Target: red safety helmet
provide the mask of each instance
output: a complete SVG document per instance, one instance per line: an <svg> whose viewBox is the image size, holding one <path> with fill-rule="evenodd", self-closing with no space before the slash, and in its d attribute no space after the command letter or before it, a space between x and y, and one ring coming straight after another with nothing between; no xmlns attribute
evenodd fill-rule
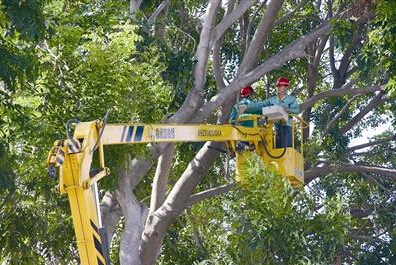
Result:
<svg viewBox="0 0 396 265"><path fill-rule="evenodd" d="M240 91L239 95L241 96L239 97L245 98L243 97L248 97L250 95L254 93L254 91L252 87L250 86L246 86L248 87L243 87Z"/></svg>
<svg viewBox="0 0 396 265"><path fill-rule="evenodd" d="M288 87L290 82L289 81L287 78L283 77L279 78L276 82L276 86L286 86Z"/></svg>

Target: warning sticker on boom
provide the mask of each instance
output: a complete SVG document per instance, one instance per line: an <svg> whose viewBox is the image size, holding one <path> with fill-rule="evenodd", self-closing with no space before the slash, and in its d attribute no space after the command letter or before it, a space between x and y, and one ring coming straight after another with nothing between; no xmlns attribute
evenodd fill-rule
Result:
<svg viewBox="0 0 396 265"><path fill-rule="evenodd" d="M222 132L219 130L198 130L198 136L222 136Z"/></svg>
<svg viewBox="0 0 396 265"><path fill-rule="evenodd" d="M155 135L157 139L174 139L175 137L175 128L157 128L155 131Z"/></svg>

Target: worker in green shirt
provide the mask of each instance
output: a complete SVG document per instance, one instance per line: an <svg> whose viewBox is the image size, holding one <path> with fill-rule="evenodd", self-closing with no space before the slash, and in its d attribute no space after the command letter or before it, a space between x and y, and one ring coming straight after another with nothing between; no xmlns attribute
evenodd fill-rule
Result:
<svg viewBox="0 0 396 265"><path fill-rule="evenodd" d="M276 84L277 88L277 95L269 98L265 100L250 104L245 107L239 108L239 113L261 114L263 107L278 105L282 106L286 112L296 114L300 113L299 105L294 97L286 93L290 83L288 79L284 77L282 77L277 80ZM289 118L287 124L276 124L277 137L276 138L276 148L291 147L292 145L292 118Z"/></svg>
<svg viewBox="0 0 396 265"><path fill-rule="evenodd" d="M238 117L238 112L239 114L238 108L241 106L246 106L250 105L254 103L254 91L252 87L250 87L252 86L242 87L239 93L239 97L240 99L238 103L234 105L229 119L229 123L231 124L235 124L235 121ZM251 121L244 121L240 122L241 127L242 126L249 127L253 127L253 122Z"/></svg>
<svg viewBox="0 0 396 265"><path fill-rule="evenodd" d="M246 183L246 177L249 171L251 160L252 162L253 156L258 155L252 151L251 146L248 142L240 141L237 145L243 149L235 153L230 156L236 156L236 181L242 185ZM239 110L242 107L248 106L254 103L254 89L250 86L241 88L239 95L240 99L238 103L234 105L229 119L229 124L235 124L239 114L241 114ZM253 120L245 120L238 122L238 125L246 127L254 127Z"/></svg>

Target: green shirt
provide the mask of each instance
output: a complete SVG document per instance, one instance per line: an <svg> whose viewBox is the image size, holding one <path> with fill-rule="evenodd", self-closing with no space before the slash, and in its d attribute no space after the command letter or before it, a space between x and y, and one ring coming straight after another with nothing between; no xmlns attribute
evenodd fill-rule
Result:
<svg viewBox="0 0 396 265"><path fill-rule="evenodd" d="M255 103L247 105L247 108L245 113L256 114L262 114L262 109L263 107L279 105L286 108L288 111L288 113L298 114L300 111L299 105L294 97L289 95L286 95L283 99L279 100L278 96L274 96L262 101L259 101ZM288 126L292 126L292 120L290 117L287 124Z"/></svg>
<svg viewBox="0 0 396 265"><path fill-rule="evenodd" d="M240 105L244 105L248 106L254 104L254 101L248 98L242 98L238 103L233 106L231 114L229 119L229 123L234 124L236 119L238 115L238 110L237 106ZM253 122L245 121L244 121L240 123L241 126L252 127L253 127Z"/></svg>

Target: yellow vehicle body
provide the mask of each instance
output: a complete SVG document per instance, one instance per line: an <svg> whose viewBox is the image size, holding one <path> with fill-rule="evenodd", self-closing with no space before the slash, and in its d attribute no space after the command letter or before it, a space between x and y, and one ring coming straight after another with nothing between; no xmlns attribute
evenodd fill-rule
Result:
<svg viewBox="0 0 396 265"><path fill-rule="evenodd" d="M296 148L294 138L296 124L293 125L293 142L292 147L282 148L276 148L274 126L273 122L269 122L262 125L264 132L260 137L261 141L259 143L255 143L254 149L250 151L238 152L236 154L236 162L237 160L236 169L236 180L243 184L245 181L246 174L250 165L249 161L251 156L249 153L254 153L260 156L266 165L270 165L275 167L279 175L285 176L290 181L291 185L296 187L304 184L304 163L302 151L303 151L303 144L300 145L301 153ZM239 121L253 120L253 128L260 127L260 120L261 116L253 115L240 117ZM304 128L302 120L298 120L301 122L300 129Z"/></svg>
<svg viewBox="0 0 396 265"><path fill-rule="evenodd" d="M72 138L61 141L56 141L48 157L48 163L52 173L55 167L59 167L59 192L68 194L81 264L86 265L110 265L108 254L108 244L101 222L97 186L97 181L111 173L105 165L103 145L156 143L167 142L203 142L207 141L224 142L228 150L236 153L237 181L244 183L244 176L243 172L248 165L248 152L254 153L262 157L263 162L275 164L280 174L285 176L290 180L292 185L298 186L303 184L303 155L294 148L278 149L274 148L274 140L273 123L263 120L262 116L250 115L241 119L250 119L254 125L250 128L241 126L227 125L191 125L169 124L104 124L100 121L82 122L77 124ZM100 169L93 172L91 169L92 159L96 148L99 152ZM250 150L240 150L240 143L248 143Z"/></svg>

